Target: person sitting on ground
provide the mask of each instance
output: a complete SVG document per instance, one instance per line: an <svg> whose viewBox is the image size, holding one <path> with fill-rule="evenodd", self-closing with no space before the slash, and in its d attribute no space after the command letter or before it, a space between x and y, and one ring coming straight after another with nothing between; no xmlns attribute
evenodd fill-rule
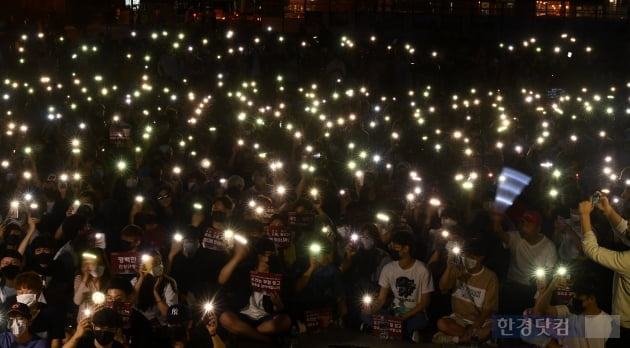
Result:
<svg viewBox="0 0 630 348"><path fill-rule="evenodd" d="M376 313L390 313L398 317L403 321L405 338L409 339L417 343L421 340L419 331L428 326L428 318L426 312L431 300L431 294L434 290L433 280L426 265L413 257L414 238L409 232L397 232L392 238L394 260L383 268L379 281L380 290L377 299L370 305L365 307L362 319L365 325L372 328L372 319L370 315ZM393 292L393 300L389 304L388 296ZM385 309L388 304L389 308Z"/></svg>
<svg viewBox="0 0 630 348"><path fill-rule="evenodd" d="M295 296L292 297L293 302L291 307L294 312L294 318L304 319L306 311L313 310L332 309L335 313L337 318L344 318L348 312L344 288L339 267L333 263L332 244L326 237L317 237L312 239L313 243L309 243L308 254L308 258L303 258L297 261L293 268L296 279L294 285Z"/></svg>
<svg viewBox="0 0 630 348"><path fill-rule="evenodd" d="M240 243L236 246L237 250L232 258L221 271L219 281L223 284L228 283L228 308L220 315L219 320L222 326L231 333L259 342L270 342L277 336L287 332L291 325L291 318L286 314L281 313L285 307L280 292L265 293L251 289L250 283L250 270L262 273L278 273L279 263L277 259L275 246L272 240L261 238L255 241L252 247L251 256L247 259L247 253Z"/></svg>
<svg viewBox="0 0 630 348"><path fill-rule="evenodd" d="M463 253L458 255L450 251L446 271L442 274L439 285L442 292L452 290L451 301L452 314L438 320L437 325L440 331L433 336L433 343L462 343L469 342L476 336L479 342L484 342L490 338L492 327L491 317L498 309L499 282L494 272L484 266L483 261L487 253L485 241L478 239L473 239L463 246Z"/></svg>
<svg viewBox="0 0 630 348"><path fill-rule="evenodd" d="M192 314L186 305L176 304L168 307L167 320L167 331L171 347L176 348L205 348L209 347L206 335L210 337L211 347L218 348L224 348L225 344L217 332L218 326L218 322L214 310L207 311L202 321L205 332L201 332L197 329L201 328L201 325L193 326Z"/></svg>

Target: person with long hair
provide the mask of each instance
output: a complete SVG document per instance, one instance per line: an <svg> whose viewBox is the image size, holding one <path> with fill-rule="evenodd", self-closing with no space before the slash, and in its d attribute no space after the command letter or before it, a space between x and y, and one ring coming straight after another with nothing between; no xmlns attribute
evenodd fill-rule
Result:
<svg viewBox="0 0 630 348"><path fill-rule="evenodd" d="M77 322L80 322L86 312L85 310L93 307L92 296L94 292L103 291L111 277L111 273L109 267L109 262L104 250L99 248L88 248L81 254L81 263L80 274L75 276L74 285L74 294L73 301L79 308L79 313L77 317Z"/></svg>
<svg viewBox="0 0 630 348"><path fill-rule="evenodd" d="M166 317L169 307L178 303L177 285L174 279L165 274L164 267L161 255L158 250L155 250L143 255L143 262L139 273L131 282L134 286L135 292L137 296L134 307L140 312L150 321L154 322L154 327L166 325Z"/></svg>

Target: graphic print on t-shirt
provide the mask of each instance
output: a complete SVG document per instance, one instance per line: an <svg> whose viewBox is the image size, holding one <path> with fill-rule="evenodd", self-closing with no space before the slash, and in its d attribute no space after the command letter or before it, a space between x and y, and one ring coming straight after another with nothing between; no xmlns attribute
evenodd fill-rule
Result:
<svg viewBox="0 0 630 348"><path fill-rule="evenodd" d="M453 292L452 296L464 301L474 304L477 308L482 308L485 299L486 289L481 288L470 285L465 282L458 281L456 290Z"/></svg>
<svg viewBox="0 0 630 348"><path fill-rule="evenodd" d="M401 277L396 278L396 286L398 294L398 298L404 299L411 296L414 292L416 288L415 282L411 279L403 276Z"/></svg>

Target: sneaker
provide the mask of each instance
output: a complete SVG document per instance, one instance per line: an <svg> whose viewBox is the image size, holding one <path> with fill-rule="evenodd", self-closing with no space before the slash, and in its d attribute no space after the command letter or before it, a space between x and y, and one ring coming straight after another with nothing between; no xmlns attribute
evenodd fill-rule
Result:
<svg viewBox="0 0 630 348"><path fill-rule="evenodd" d="M422 337L419 331L415 331L412 333L411 340L415 343L420 343L422 341Z"/></svg>
<svg viewBox="0 0 630 348"><path fill-rule="evenodd" d="M432 343L437 344L448 344L455 343L454 337L448 335L443 332L439 331L440 332L435 333L432 338Z"/></svg>

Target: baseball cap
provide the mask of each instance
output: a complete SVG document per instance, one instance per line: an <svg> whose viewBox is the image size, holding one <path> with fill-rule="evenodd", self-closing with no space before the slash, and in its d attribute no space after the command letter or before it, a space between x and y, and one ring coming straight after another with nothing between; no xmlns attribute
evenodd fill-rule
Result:
<svg viewBox="0 0 630 348"><path fill-rule="evenodd" d="M168 307L167 317L166 319L168 324L181 324L186 322L192 319L191 313L188 307L184 305L180 304L175 304Z"/></svg>
<svg viewBox="0 0 630 348"><path fill-rule="evenodd" d="M525 211L521 217L523 221L536 224L540 224L542 220L541 216L538 212L529 210L530 211Z"/></svg>
<svg viewBox="0 0 630 348"><path fill-rule="evenodd" d="M31 318L31 314L30 310L26 304L17 302L11 306L7 313L8 317L16 317L20 316L29 319Z"/></svg>

